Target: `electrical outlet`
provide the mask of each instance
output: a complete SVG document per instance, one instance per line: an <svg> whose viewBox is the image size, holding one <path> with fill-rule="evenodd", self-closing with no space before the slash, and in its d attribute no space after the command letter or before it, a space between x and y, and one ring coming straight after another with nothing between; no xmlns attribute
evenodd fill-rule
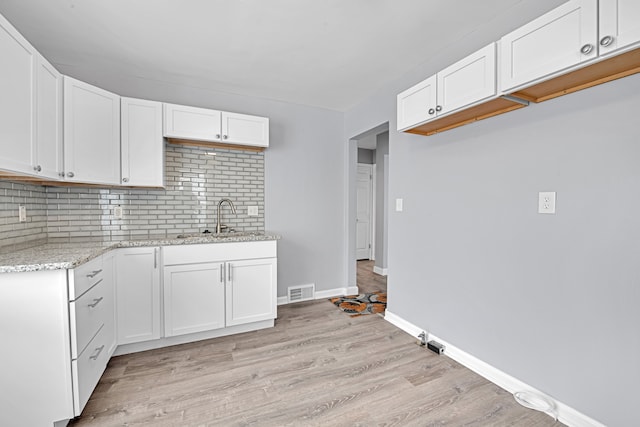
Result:
<svg viewBox="0 0 640 427"><path fill-rule="evenodd" d="M556 204L556 192L539 192L538 209L538 213L543 214L555 214Z"/></svg>
<svg viewBox="0 0 640 427"><path fill-rule="evenodd" d="M403 200L402 198L398 198L397 200L396 198L396 204L395 208L396 212L402 212L403 210Z"/></svg>
<svg viewBox="0 0 640 427"><path fill-rule="evenodd" d="M123 217L123 211L121 206L115 206L114 209L113 216L114 214L114 219L122 219Z"/></svg>
<svg viewBox="0 0 640 427"><path fill-rule="evenodd" d="M27 214L26 207L22 205L20 205L19 208L19 222L26 222L27 220Z"/></svg>
<svg viewBox="0 0 640 427"><path fill-rule="evenodd" d="M247 215L250 216L258 216L258 206L248 206L247 211Z"/></svg>

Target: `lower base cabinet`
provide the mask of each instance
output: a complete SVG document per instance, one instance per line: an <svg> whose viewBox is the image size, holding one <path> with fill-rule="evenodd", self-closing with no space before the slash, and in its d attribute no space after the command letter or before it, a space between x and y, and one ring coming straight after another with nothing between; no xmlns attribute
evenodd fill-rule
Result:
<svg viewBox="0 0 640 427"><path fill-rule="evenodd" d="M276 318L277 297L276 292L277 263L275 258L229 261L226 265L227 269L226 322L226 326L232 326Z"/></svg>

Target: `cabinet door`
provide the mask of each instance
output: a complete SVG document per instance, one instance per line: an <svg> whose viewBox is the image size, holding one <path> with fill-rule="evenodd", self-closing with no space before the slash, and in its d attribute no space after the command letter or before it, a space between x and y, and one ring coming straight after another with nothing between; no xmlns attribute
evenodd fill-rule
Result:
<svg viewBox="0 0 640 427"><path fill-rule="evenodd" d="M640 1L636 0L599 0L599 16L600 20L599 43L600 54L605 55L636 43L640 42Z"/></svg>
<svg viewBox="0 0 640 427"><path fill-rule="evenodd" d="M219 111L193 107L170 104L163 104L164 110L164 136L170 138L209 141L221 141L221 112Z"/></svg>
<svg viewBox="0 0 640 427"><path fill-rule="evenodd" d="M35 103L35 78L34 73L35 67L36 53L32 46L0 15L0 54L2 58L0 85L0 169L26 173L34 173L32 162L32 149L34 145Z"/></svg>
<svg viewBox="0 0 640 427"><path fill-rule="evenodd" d="M472 54L443 70L437 74L437 99L436 114L441 115L481 101L496 95L496 51L495 42Z"/></svg>
<svg viewBox="0 0 640 427"><path fill-rule="evenodd" d="M66 76L64 80L64 159L66 176L67 180L76 182L110 184L120 184L120 96Z"/></svg>
<svg viewBox="0 0 640 427"><path fill-rule="evenodd" d="M231 326L276 318L276 308L277 264L275 258L233 261L227 263L226 306L226 325Z"/></svg>
<svg viewBox="0 0 640 427"><path fill-rule="evenodd" d="M414 126L427 120L435 118L435 110L437 102L437 95L436 86L437 80L435 75L427 79L397 95L397 129L401 131Z"/></svg>
<svg viewBox="0 0 640 427"><path fill-rule="evenodd" d="M565 70L580 63L596 57L598 53L597 44L597 0L574 0L563 5L519 28L501 39L501 91L508 91Z"/></svg>
<svg viewBox="0 0 640 427"><path fill-rule="evenodd" d="M269 118L226 112L221 112L222 126L222 140L226 143L252 146L265 147L269 146Z"/></svg>
<svg viewBox="0 0 640 427"><path fill-rule="evenodd" d="M164 305L165 337L174 336L222 328L225 326L225 290L223 274L224 263L199 263L197 264L168 266L164 268Z"/></svg>
<svg viewBox="0 0 640 427"><path fill-rule="evenodd" d="M164 140L162 134L162 104L158 102L122 97L121 102L121 150L122 184L130 186L143 186L160 187L164 186Z"/></svg>
<svg viewBox="0 0 640 427"><path fill-rule="evenodd" d="M119 249L116 257L116 290L117 324L117 341L118 345L140 342L160 338L160 279L158 263L158 248L149 247Z"/></svg>
<svg viewBox="0 0 640 427"><path fill-rule="evenodd" d="M101 301L105 306L104 310L108 313L104 319L103 332L104 339L108 346L104 350L107 354L107 359L112 356L117 346L116 337L116 326L115 293L115 251L110 251L103 256L103 267L104 273L103 284L105 300Z"/></svg>
<svg viewBox="0 0 640 427"><path fill-rule="evenodd" d="M40 55L38 54L36 72L36 140L33 163L35 172L40 176L52 179L60 179L63 169L62 108L62 75Z"/></svg>

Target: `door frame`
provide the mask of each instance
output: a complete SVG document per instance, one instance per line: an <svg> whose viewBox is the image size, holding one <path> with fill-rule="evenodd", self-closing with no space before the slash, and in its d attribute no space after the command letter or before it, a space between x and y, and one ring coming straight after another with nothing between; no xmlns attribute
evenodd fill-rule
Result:
<svg viewBox="0 0 640 427"><path fill-rule="evenodd" d="M363 163L357 163L356 168L356 178L360 168L363 167L369 170L369 210L368 208L369 215L369 225L368 229L369 237L369 253L367 259L370 260L374 260L375 221L375 201L374 199L375 195L374 184L375 182L374 178L375 164ZM357 225L356 227L356 243L357 241ZM356 259L357 257L357 253L358 249L356 247ZM357 209L356 211L356 220L357 218Z"/></svg>

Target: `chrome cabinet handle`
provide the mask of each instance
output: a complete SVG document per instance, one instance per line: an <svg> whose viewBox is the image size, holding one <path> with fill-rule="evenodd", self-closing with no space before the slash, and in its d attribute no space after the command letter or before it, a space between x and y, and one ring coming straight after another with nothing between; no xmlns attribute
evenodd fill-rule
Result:
<svg viewBox="0 0 640 427"><path fill-rule="evenodd" d="M121 180L126 183L129 181L129 178L126 178L126 177Z"/></svg>
<svg viewBox="0 0 640 427"><path fill-rule="evenodd" d="M228 137L227 135L223 135L223 139L225 140L229 138Z"/></svg>
<svg viewBox="0 0 640 427"><path fill-rule="evenodd" d="M435 110L438 112L442 111L442 106L438 105Z"/></svg>
<svg viewBox="0 0 640 427"><path fill-rule="evenodd" d="M100 269L98 270L92 271L92 273L86 275L86 277L91 278L93 278L104 270Z"/></svg>
<svg viewBox="0 0 640 427"><path fill-rule="evenodd" d="M42 171L42 167L39 165L35 166L34 165L34 169L36 172L40 172Z"/></svg>
<svg viewBox="0 0 640 427"><path fill-rule="evenodd" d="M431 115L435 114L435 110L432 108L431 107L428 111L429 115Z"/></svg>
<svg viewBox="0 0 640 427"><path fill-rule="evenodd" d="M154 269L158 268L157 267L157 248L154 248Z"/></svg>
<svg viewBox="0 0 640 427"><path fill-rule="evenodd" d="M612 44L614 40L614 37L607 35L600 40L600 45L604 47L606 47Z"/></svg>
<svg viewBox="0 0 640 427"><path fill-rule="evenodd" d="M102 345L101 347L95 349L93 355L88 358L92 360L97 360L100 354L103 350L105 346L106 345Z"/></svg>
<svg viewBox="0 0 640 427"><path fill-rule="evenodd" d="M72 172L68 172L67 174L67 178L68 177L72 178L76 175Z"/></svg>
<svg viewBox="0 0 640 427"><path fill-rule="evenodd" d="M231 282L232 282L232 266L231 264L227 264L228 268L228 281Z"/></svg>
<svg viewBox="0 0 640 427"><path fill-rule="evenodd" d="M592 52L594 48L595 47L591 44L585 44L580 50L581 53L585 55L586 55Z"/></svg>
<svg viewBox="0 0 640 427"><path fill-rule="evenodd" d="M93 308L94 308L102 301L104 297L100 297L93 300L94 302L92 304L88 304L88 307Z"/></svg>
<svg viewBox="0 0 640 427"><path fill-rule="evenodd" d="M216 134L216 139L220 139L221 137L221 135L220 134Z"/></svg>
<svg viewBox="0 0 640 427"><path fill-rule="evenodd" d="M224 283L224 269L225 265L224 264L220 264L220 283Z"/></svg>

